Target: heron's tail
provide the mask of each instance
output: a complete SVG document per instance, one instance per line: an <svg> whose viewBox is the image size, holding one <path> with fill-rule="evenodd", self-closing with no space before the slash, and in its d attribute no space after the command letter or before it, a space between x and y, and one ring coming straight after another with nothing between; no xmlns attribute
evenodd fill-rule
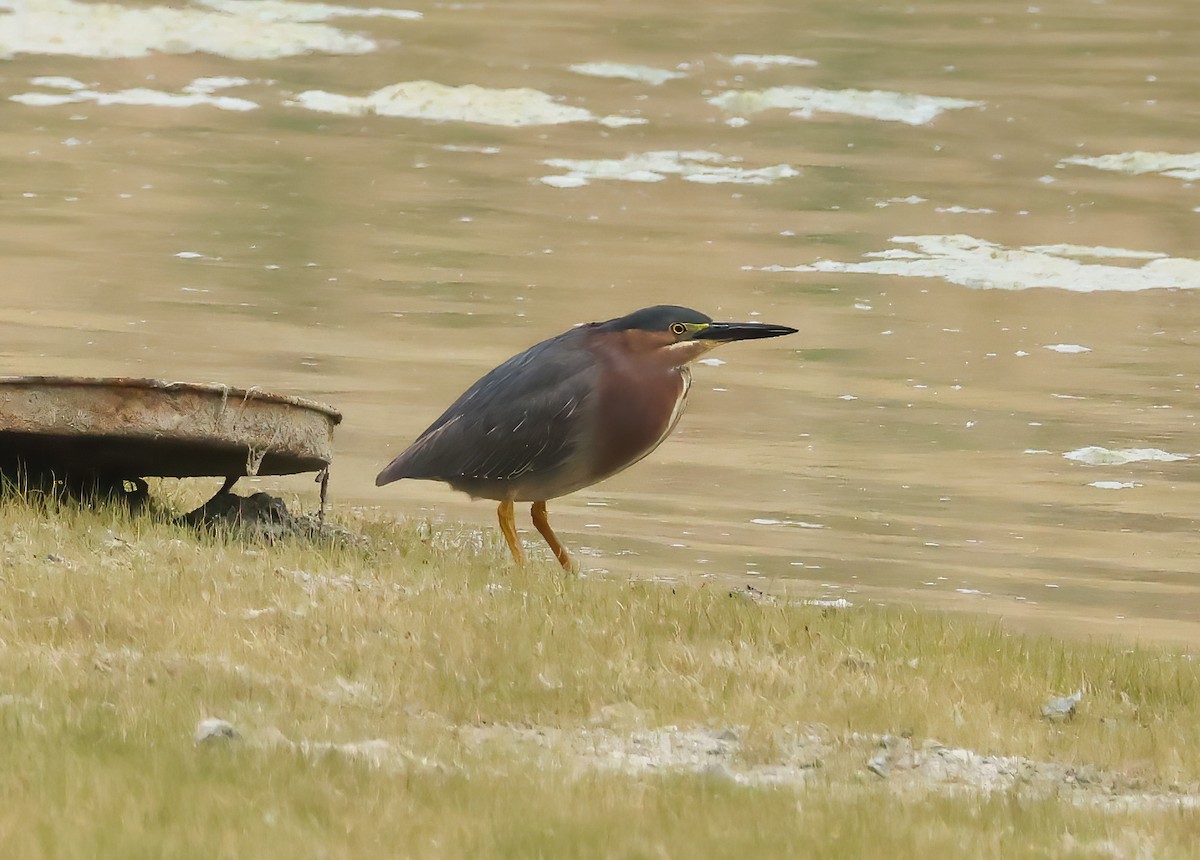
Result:
<svg viewBox="0 0 1200 860"><path fill-rule="evenodd" d="M408 464L403 454L395 459L377 475L375 482L376 486L383 486L387 484L410 476L408 473Z"/></svg>

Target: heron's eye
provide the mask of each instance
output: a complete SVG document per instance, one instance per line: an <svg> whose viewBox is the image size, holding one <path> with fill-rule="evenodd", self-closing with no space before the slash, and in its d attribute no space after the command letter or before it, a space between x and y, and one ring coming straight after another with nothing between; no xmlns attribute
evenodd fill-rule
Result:
<svg viewBox="0 0 1200 860"><path fill-rule="evenodd" d="M671 325L669 330L674 335L678 337L684 335L687 331L687 325L677 322Z"/></svg>

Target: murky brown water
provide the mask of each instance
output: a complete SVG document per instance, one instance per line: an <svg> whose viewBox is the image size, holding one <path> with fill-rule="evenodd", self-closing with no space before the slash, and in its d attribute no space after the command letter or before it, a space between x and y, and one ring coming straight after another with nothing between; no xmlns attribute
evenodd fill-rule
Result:
<svg viewBox="0 0 1200 860"><path fill-rule="evenodd" d="M251 79L219 94L254 101L259 109L0 102L0 214L5 258L0 313L0 373L139 375L252 385L324 399L345 411L332 487L336 500L493 527L495 511L438 485L407 482L376 491L371 480L461 389L502 359L568 326L661 302L688 304L718 317L796 324L800 336L724 348L725 366L697 366L690 408L674 438L630 472L551 505L557 527L590 567L633 576L718 575L815 598L909 603L987 612L1054 630L1200 642L1195 351L1200 305L1188 289L1085 292L1123 266L1139 277L1174 266L1184 287L1195 271L1200 195L1190 179L1059 164L1064 158L1134 152L1195 153L1200 111L1200 23L1191 1L853 4L629 2L412 4L422 20L346 16L315 25L379 40L374 52L241 60L205 52L106 59L18 52L0 67L2 94L81 92L29 79L65 75L96 94L145 87L177 93L202 75ZM647 123L612 127L591 121L519 127L374 115L344 116L284 104L305 89L361 97L394 83L423 80L495 88L530 87L599 116L639 117ZM706 102L726 91L780 86L893 91L983 102L916 124L839 113L731 112ZM787 164L803 173L762 184L604 179L540 181L570 172L541 162L699 150L719 153L752 170ZM960 235L992 243L953 270L935 250L927 277L830 269L889 258L901 267L926 252L891 237ZM1088 467L1061 455L1085 447L1156 449L1190 458ZM663 84L577 74L569 65L603 60L684 72ZM1179 261L1058 250L1004 256L1004 249L1065 244L1156 252ZM730 56L785 55L818 63L733 65ZM1010 272L1019 283L1057 282L1058 288L978 289ZM45 0L18 3L31 15L58 8ZM825 260L826 271L790 271Z"/></svg>

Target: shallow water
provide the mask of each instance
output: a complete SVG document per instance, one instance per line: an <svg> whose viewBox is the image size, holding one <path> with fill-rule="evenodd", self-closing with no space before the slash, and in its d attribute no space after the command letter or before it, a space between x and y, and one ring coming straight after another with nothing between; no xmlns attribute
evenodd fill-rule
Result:
<svg viewBox="0 0 1200 860"><path fill-rule="evenodd" d="M1189 1L1107 2L853 4L625 2L413 4L364 16L313 4L224 0L204 6L91 6L60 0L2 0L0 18L0 208L6 263L0 310L0 372L154 376L257 386L324 399L344 410L332 489L335 500L493 527L493 509L430 483L373 488L373 475L474 379L511 354L570 325L661 302L688 304L718 317L798 325L799 336L723 348L720 365L698 365L688 411L673 439L631 471L551 505L554 523L588 568L641 577L709 575L814 599L901 603L995 613L1023 627L1200 642L1200 590L1195 581L1196 347L1200 272L1197 128L1200 24ZM1127 459L1138 448L1181 456Z"/></svg>

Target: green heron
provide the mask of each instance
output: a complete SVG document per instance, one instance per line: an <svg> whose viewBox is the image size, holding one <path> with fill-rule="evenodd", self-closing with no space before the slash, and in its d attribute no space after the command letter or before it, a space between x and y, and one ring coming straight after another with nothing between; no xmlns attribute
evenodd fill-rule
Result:
<svg viewBox="0 0 1200 860"><path fill-rule="evenodd" d="M733 341L793 334L797 329L771 324L717 322L693 309L657 305L605 322L582 325L540 343L507 360L476 382L376 477L377 487L405 478L442 481L472 497L499 501L498 522L516 563L525 563L514 520L514 502L532 502L532 521L562 566L571 571L571 558L549 525L545 501L580 490L622 471L652 452L673 430L683 410L691 381L689 363L718 345Z"/></svg>

